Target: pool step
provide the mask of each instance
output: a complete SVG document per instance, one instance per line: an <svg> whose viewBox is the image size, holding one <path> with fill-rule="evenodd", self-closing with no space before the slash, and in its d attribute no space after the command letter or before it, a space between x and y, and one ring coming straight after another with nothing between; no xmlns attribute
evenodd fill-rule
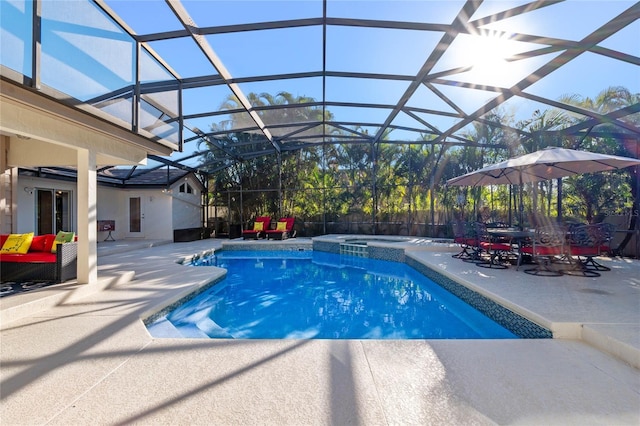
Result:
<svg viewBox="0 0 640 426"><path fill-rule="evenodd" d="M209 337L212 338L234 338L228 332L208 317L206 317L197 322L197 327Z"/></svg>
<svg viewBox="0 0 640 426"><path fill-rule="evenodd" d="M147 326L147 329L151 335L156 338L180 338L184 337L176 327L169 321L165 318Z"/></svg>

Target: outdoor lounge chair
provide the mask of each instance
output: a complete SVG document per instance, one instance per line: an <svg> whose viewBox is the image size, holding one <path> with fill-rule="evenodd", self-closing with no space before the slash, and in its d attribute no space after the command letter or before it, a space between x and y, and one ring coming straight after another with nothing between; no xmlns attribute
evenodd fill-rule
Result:
<svg viewBox="0 0 640 426"><path fill-rule="evenodd" d="M277 223L276 228L265 231L267 239L272 239L283 240L289 238L293 238L297 235L294 229L293 230L295 219L290 217L288 218L283 218L279 219Z"/></svg>
<svg viewBox="0 0 640 426"><path fill-rule="evenodd" d="M265 232L268 231L271 223L271 218L268 216L260 216L255 219L253 228L251 229L243 230L242 233L243 239L252 239L265 238L266 235Z"/></svg>

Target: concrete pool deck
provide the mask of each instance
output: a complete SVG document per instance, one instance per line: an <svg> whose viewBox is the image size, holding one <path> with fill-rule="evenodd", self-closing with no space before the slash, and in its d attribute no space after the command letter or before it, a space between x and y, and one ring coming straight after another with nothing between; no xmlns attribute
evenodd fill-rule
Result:
<svg viewBox="0 0 640 426"><path fill-rule="evenodd" d="M450 257L455 246L438 245L421 238L401 243L409 256L552 329L561 338L506 340L424 340L402 341L348 340L218 340L150 338L140 318L223 273L216 267L186 268L175 264L178 259L230 244L246 244L242 241L208 240L185 243L133 240L98 244L99 288L88 288L73 281L0 299L1 328L0 333L0 425L59 424L63 425L170 424L288 425L489 424L640 424L640 260L602 259L612 270L597 278L568 277L550 278L530 276L514 269L486 270ZM312 243L302 237L290 240L257 242L271 245Z"/></svg>

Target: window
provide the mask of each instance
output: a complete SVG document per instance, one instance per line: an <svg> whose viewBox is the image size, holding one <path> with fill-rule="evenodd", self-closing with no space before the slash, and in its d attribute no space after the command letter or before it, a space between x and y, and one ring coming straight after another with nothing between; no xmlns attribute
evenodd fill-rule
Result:
<svg viewBox="0 0 640 426"><path fill-rule="evenodd" d="M186 193L191 194L193 193L193 189L188 183L184 183L180 185L179 190L180 193Z"/></svg>

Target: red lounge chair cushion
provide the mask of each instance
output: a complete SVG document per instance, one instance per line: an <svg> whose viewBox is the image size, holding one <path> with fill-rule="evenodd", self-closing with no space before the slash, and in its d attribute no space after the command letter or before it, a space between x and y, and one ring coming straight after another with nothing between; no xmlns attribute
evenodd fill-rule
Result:
<svg viewBox="0 0 640 426"><path fill-rule="evenodd" d="M268 231L271 220L270 216L263 216L255 218L255 220L253 229L242 230L243 235L255 235L261 232Z"/></svg>
<svg viewBox="0 0 640 426"><path fill-rule="evenodd" d="M281 234L285 232L291 232L293 229L295 218L283 218L278 221L278 226L280 227L284 226L285 227L284 231L277 228L273 230L264 231L269 234ZM285 225L281 225L282 223L287 224Z"/></svg>
<svg viewBox="0 0 640 426"><path fill-rule="evenodd" d="M291 231L293 228L294 222L294 218L282 218L284 219L280 219L278 225L284 222L285 224L285 231ZM278 231L279 231L277 227L276 229Z"/></svg>

